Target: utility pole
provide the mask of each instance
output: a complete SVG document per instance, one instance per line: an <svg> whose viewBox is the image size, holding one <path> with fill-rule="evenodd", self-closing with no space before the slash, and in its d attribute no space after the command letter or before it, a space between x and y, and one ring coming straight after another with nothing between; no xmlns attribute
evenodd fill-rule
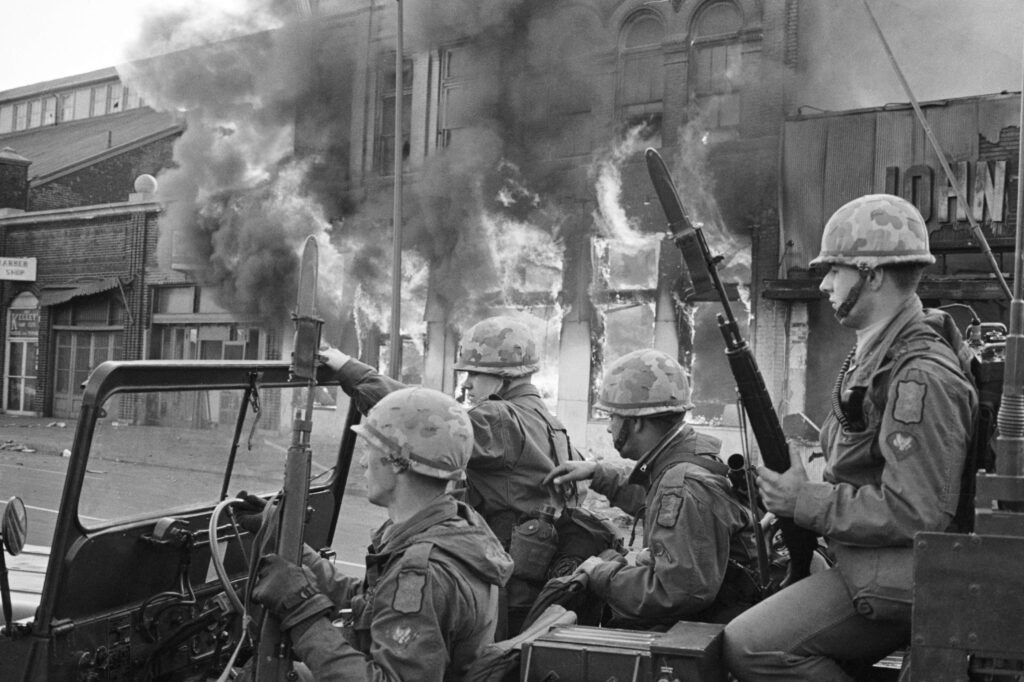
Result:
<svg viewBox="0 0 1024 682"><path fill-rule="evenodd" d="M389 343L389 357L388 372L391 378L398 379L401 374L402 352L401 326L402 240L403 210L403 149L404 145L403 112L404 87L403 78L403 7L402 0L396 0L397 10L397 26L395 60L394 165L392 292L392 297Z"/></svg>

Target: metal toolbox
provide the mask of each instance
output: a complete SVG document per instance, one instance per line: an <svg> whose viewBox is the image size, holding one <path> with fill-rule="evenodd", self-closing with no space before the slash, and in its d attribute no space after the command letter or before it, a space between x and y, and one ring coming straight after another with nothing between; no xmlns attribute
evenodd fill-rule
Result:
<svg viewBox="0 0 1024 682"><path fill-rule="evenodd" d="M521 659L521 682L705 682L724 682L727 678L720 659L723 625L680 621L665 633L584 626L558 627L526 644Z"/></svg>

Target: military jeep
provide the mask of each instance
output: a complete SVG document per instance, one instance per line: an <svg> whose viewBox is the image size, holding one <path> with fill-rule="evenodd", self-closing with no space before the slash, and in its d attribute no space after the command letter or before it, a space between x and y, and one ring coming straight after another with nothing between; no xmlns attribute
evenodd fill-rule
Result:
<svg viewBox="0 0 1024 682"><path fill-rule="evenodd" d="M37 505L29 479L20 480L24 490L7 490L15 476L0 478L0 496L23 495L27 506L13 498L6 506L3 543L17 555L24 545L25 509L28 505L28 539L35 545L28 572L3 570L4 623L0 646L0 680L216 680L238 649L243 661L254 632L252 624L243 625L242 599L253 558L253 536L236 525L229 500L241 489L266 496L280 490L287 453L293 441L293 422L311 389L318 392L313 404L330 403L331 387L292 380L288 362L143 361L102 363L88 378L70 452L50 539L45 510ZM311 463L304 540L313 547L328 547L335 534L355 440L346 423L356 412L328 406L313 410L309 444Z"/></svg>

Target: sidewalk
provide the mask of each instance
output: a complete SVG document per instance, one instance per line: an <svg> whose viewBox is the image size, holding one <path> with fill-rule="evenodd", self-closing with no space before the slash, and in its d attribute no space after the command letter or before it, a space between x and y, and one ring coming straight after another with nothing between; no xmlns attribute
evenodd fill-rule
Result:
<svg viewBox="0 0 1024 682"><path fill-rule="evenodd" d="M50 417L37 417L17 415L0 414L0 451L17 452L50 456L61 456L64 450L70 450L73 443L77 420L69 420Z"/></svg>

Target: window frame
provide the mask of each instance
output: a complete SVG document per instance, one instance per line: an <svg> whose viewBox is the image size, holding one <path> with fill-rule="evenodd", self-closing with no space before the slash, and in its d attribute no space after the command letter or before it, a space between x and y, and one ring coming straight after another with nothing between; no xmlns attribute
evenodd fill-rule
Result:
<svg viewBox="0 0 1024 682"><path fill-rule="evenodd" d="M639 9L628 15L621 24L617 43L615 105L618 119L629 129L642 124L651 128L645 136L660 135L665 105L665 43L667 27L663 16L653 9ZM627 102L627 81L629 74L636 71L652 71L651 82L656 78L660 78L659 97L650 97L642 101L629 97ZM654 21L661 27L660 41L656 43L647 43L637 46L627 46L628 35L638 24L645 21ZM646 63L651 69L643 68Z"/></svg>
<svg viewBox="0 0 1024 682"><path fill-rule="evenodd" d="M374 165L379 175L385 177L394 176L394 145L398 135L394 125L395 91L395 52L381 54L377 74L377 110L375 124L374 147ZM402 113L403 161L403 170L410 157L411 143L414 66L412 57L403 57L403 109ZM390 128L391 134L384 134Z"/></svg>
<svg viewBox="0 0 1024 682"><path fill-rule="evenodd" d="M730 61L730 51L735 51L738 62L738 73L743 73L743 13L739 5L731 0L715 0L703 6L694 16L691 26L690 57L688 61L688 100L691 106L699 112L711 130L727 135L736 135L742 122L742 87L729 79ZM738 22L732 31L703 34L699 32L701 22L712 9L718 7L731 7ZM725 67L721 74L716 73L712 67L709 79L702 78L699 73L702 65L700 56L705 53L710 54L725 47ZM720 105L724 102L730 103L729 109L735 112L733 117L723 113L727 108ZM708 89L702 87L706 79L711 84ZM716 85L716 79L725 84L724 88Z"/></svg>

